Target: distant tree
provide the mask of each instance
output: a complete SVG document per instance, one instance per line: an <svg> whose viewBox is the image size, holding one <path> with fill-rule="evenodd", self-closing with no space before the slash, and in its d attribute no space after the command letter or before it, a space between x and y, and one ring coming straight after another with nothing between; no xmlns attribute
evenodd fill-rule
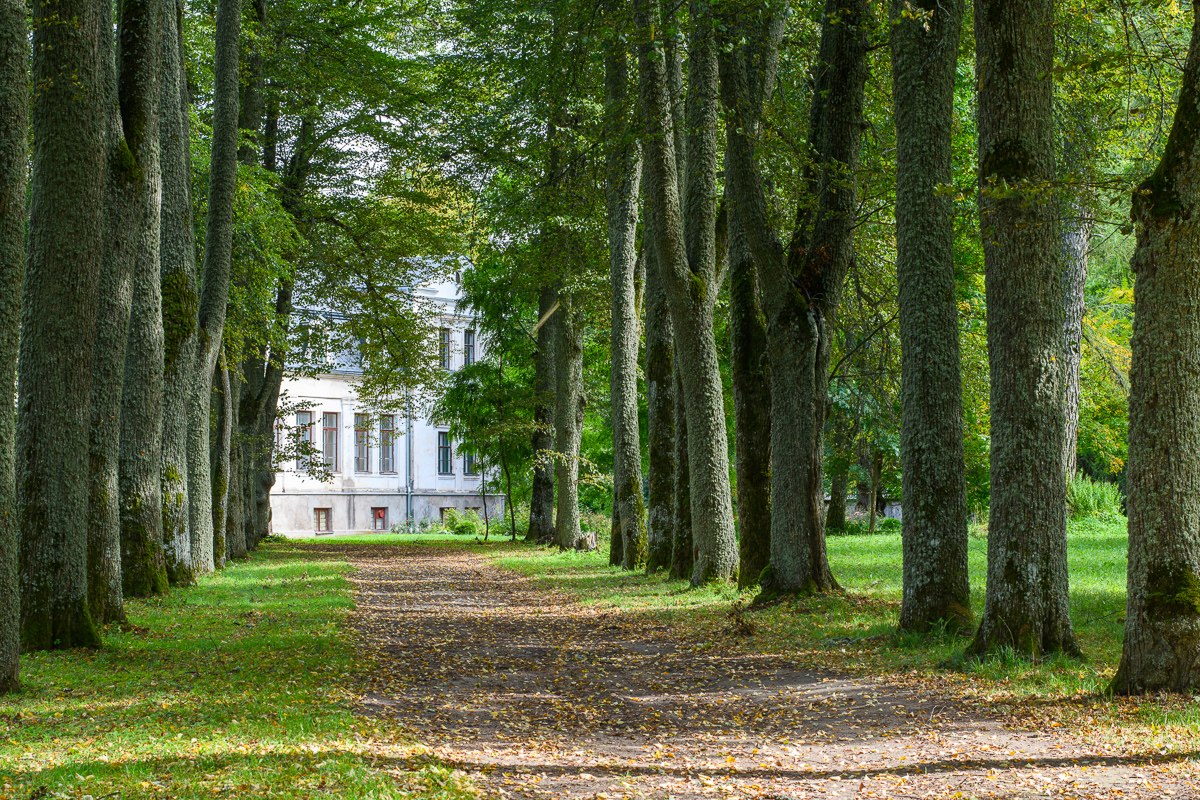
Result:
<svg viewBox="0 0 1200 800"><path fill-rule="evenodd" d="M1196 12L1178 105L1166 148L1155 172L1133 192L1132 215L1137 227L1137 246L1131 266L1136 277L1130 382L1128 493L1129 555L1125 634L1120 665L1111 685L1112 691L1132 694L1163 690L1188 692L1200 685L1200 456L1200 394L1195 367L1200 356L1200 274L1195 261L1200 248L1200 199L1196 188L1200 173L1200 19Z"/></svg>

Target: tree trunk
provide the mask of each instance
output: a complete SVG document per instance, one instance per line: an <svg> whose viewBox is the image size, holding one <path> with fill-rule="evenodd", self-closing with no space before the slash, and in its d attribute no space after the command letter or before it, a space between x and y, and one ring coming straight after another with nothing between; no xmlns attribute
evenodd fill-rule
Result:
<svg viewBox="0 0 1200 800"><path fill-rule="evenodd" d="M986 275L987 324L991 385L991 504L989 519L987 591L982 621L968 653L978 656L1006 646L1034 658L1049 652L1079 653L1069 619L1066 537L1065 477L1063 472L1064 400L1061 364L1064 319L1061 251L1056 206L1026 187L1047 184L1055 179L1053 107L1054 0L983 0L975 7L978 89L978 144L981 186L980 207Z"/></svg>
<svg viewBox="0 0 1200 800"><path fill-rule="evenodd" d="M25 223L29 102L27 5L19 0L3 0L0 4L0 383L8 394L15 391L22 293L25 269ZM17 568L20 531L17 525L14 474L15 416L3 413L0 417L0 694L19 690L20 612L20 591Z"/></svg>
<svg viewBox="0 0 1200 800"><path fill-rule="evenodd" d="M162 207L160 248L161 270L161 298L164 335L162 458L161 474L162 530L166 571L172 585L187 586L194 581L189 518L188 463L187 454L188 404L196 345L196 317L199 301L195 275L195 246L192 215L189 111L182 30L183 8L181 0L169 2L164 24L162 73L163 95L160 135L162 166Z"/></svg>
<svg viewBox="0 0 1200 800"><path fill-rule="evenodd" d="M101 273L94 358L91 413L89 532L89 594L93 619L97 624L123 619L123 571L120 476L123 399L135 278L151 268L157 281L161 180L159 157L159 107L161 100L160 68L163 9L160 0L132 0L119 6L117 61L105 58L105 68L110 74L111 119L108 174L105 203L105 261Z"/></svg>
<svg viewBox="0 0 1200 800"><path fill-rule="evenodd" d="M226 354L223 349L218 365L212 394L218 404L215 435L211 441L210 462L212 466L211 485L212 503L211 507L214 563L217 568L222 568L226 559L228 530L227 524L231 515L230 496L239 494L237 484L231 481L231 449L234 426L233 414L234 400Z"/></svg>
<svg viewBox="0 0 1200 800"><path fill-rule="evenodd" d="M900 334L902 346L901 403L902 528L904 573L900 628L925 632L940 621L950 629L970 628L973 623L967 567L968 546L957 300L955 288L954 239L952 198L939 188L952 183L952 134L957 56L963 16L962 0L924 3L928 16L915 20L902 0L893 0L891 41L897 139L897 272Z"/></svg>
<svg viewBox="0 0 1200 800"><path fill-rule="evenodd" d="M672 543L672 557L669 578L691 580L695 566L696 548L692 515L689 443L686 404L681 375L677 363L672 375L673 392L674 424L673 458L674 464L673 506L672 510L674 539ZM673 346L673 352L677 347L677 341Z"/></svg>
<svg viewBox="0 0 1200 800"><path fill-rule="evenodd" d="M212 571L216 565L212 524L211 471L209 441L212 382L222 344L231 273L234 193L236 189L237 141L239 106L239 45L241 14L241 0L217 0L215 39L213 138L209 176L202 286L197 319L198 337L189 403L188 444L189 514L193 568L200 573Z"/></svg>
<svg viewBox="0 0 1200 800"><path fill-rule="evenodd" d="M1086 308L1085 295L1089 246L1094 223L1081 207L1076 207L1076 212L1084 216L1077 221L1063 227L1064 293L1065 318L1062 368L1064 372L1065 420L1063 451L1063 466L1065 479L1069 482L1073 479L1077 470L1077 445L1080 404L1080 372L1082 353L1082 326Z"/></svg>
<svg viewBox="0 0 1200 800"><path fill-rule="evenodd" d="M675 399L673 361L673 335L667 300L653 246L645 246L646 280L645 305L645 374L647 401L648 445L647 573L652 574L661 569L672 572L672 556L675 537ZM650 243L654 236L654 222L648 205L644 219L644 239ZM684 575L690 576L690 567Z"/></svg>
<svg viewBox="0 0 1200 800"><path fill-rule="evenodd" d="M555 480L557 491L557 502L555 524L555 538L561 549L591 550L597 546L593 536L585 537L581 531L578 492L579 456L584 415L584 399L582 391L583 356L580 314L574 309L573 298L564 293L560 298L561 307L554 313L558 317L555 342L556 390Z"/></svg>
<svg viewBox="0 0 1200 800"><path fill-rule="evenodd" d="M640 569L646 562L646 516L642 490L637 375L639 332L636 304L635 278L638 271L636 241L641 171L641 154L630 119L629 76L625 45L611 42L605 59L606 112L608 143L606 189L612 310L610 379L614 454L614 537L622 542L620 565L627 570Z"/></svg>
<svg viewBox="0 0 1200 800"><path fill-rule="evenodd" d="M22 628L23 645L30 650L100 646L100 639L89 612L87 579L90 406L98 282L102 260L108 116L103 60L112 54L103 45L111 40L111 7L107 3L65 0L33 7L32 82L38 89L32 104L32 144L27 275L21 321L16 452Z"/></svg>
<svg viewBox="0 0 1200 800"><path fill-rule="evenodd" d="M264 61L262 44L268 35L266 28L267 0L252 0L253 14L253 29L246 38L247 45L243 53L243 73L246 79L242 82L238 116L238 127L247 141L238 148L238 159L241 163L251 165L258 163L263 118L265 109L264 84Z"/></svg>
<svg viewBox="0 0 1200 800"><path fill-rule="evenodd" d="M525 539L545 544L553 540L555 535L554 510L554 465L545 458L554 448L556 381L556 362L554 349L557 336L558 319L562 312L557 310L542 324L537 333L534 386L535 398L532 444L535 466L531 490L529 526ZM539 298L539 321L550 312L558 298L557 290L549 286L542 288Z"/></svg>
<svg viewBox="0 0 1200 800"><path fill-rule="evenodd" d="M771 526L770 464L771 401L769 383L767 334L760 296L758 270L744 227L747 216L730 194L730 185L727 181L730 288L731 367L735 424L738 517L740 544L739 584L742 588L758 584L769 562ZM780 14L762 16L749 38L728 51L721 63L721 88L725 102L740 104L741 114L726 116L726 137L738 134L738 126L755 141L761 133L761 114L773 90L778 61L778 48L784 32L784 16Z"/></svg>
<svg viewBox="0 0 1200 800"><path fill-rule="evenodd" d="M849 473L844 469L840 469L831 473L830 480L831 489L829 505L826 513L825 526L827 532L832 530L844 532L846 527L846 514L845 514L849 480Z"/></svg>
<svg viewBox="0 0 1200 800"><path fill-rule="evenodd" d="M647 129L646 156L649 162L647 196L655 214L657 234L653 242L670 308L675 335L675 363L682 380L686 403L690 500L696 557L691 580L693 584L737 579L737 544L733 527L723 395L713 324L714 304L718 293L715 242L716 199L717 54L708 2L692 2L687 117L687 187L681 194L665 57L659 40L652 36L651 2L636 0L635 13L642 43L639 58L641 93Z"/></svg>
<svg viewBox="0 0 1200 800"><path fill-rule="evenodd" d="M827 591L838 587L828 566L824 525L823 434L827 411L831 326L845 276L853 257L853 230L857 213L856 173L864 122L862 112L871 16L870 8L860 0L847 5L839 0L827 0L819 53L813 69L814 86L808 146L813 158L804 173L805 196L799 205L796 225L786 254L771 225L750 126L732 126L728 137L726 177L762 281L770 359L771 433L771 560L763 582L763 594ZM724 90L730 112L741 117L741 98L751 98L751 72L744 63L739 69L725 71L732 85Z"/></svg>
<svg viewBox="0 0 1200 800"><path fill-rule="evenodd" d="M1200 275L1194 258L1200 247L1200 197L1196 190L1200 169L1200 17L1196 15L1173 126L1162 158L1154 174L1133 192L1132 215L1137 225L1137 246L1131 265L1135 275L1129 420L1128 501L1129 556L1125 635L1120 665L1111 685L1114 692L1137 693L1158 691L1193 692L1200 684L1200 513L1200 334Z"/></svg>

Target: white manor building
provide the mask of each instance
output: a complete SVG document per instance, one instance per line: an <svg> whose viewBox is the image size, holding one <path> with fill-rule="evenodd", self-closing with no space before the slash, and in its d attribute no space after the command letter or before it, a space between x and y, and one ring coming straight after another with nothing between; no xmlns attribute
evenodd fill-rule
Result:
<svg viewBox="0 0 1200 800"><path fill-rule="evenodd" d="M314 444L333 474L329 483L308 475L300 462L279 469L271 493L272 533L293 537L338 533L389 530L392 526L442 517L448 509L472 511L493 519L503 515L504 495L481 495L482 476L470 457L458 453L446 427L409 414L366 415L358 407L354 384L361 371L349 364L334 364L329 372L313 377L285 378L282 389L291 400L309 409L297 412L289 423L301 428L303 437ZM443 306L439 335L442 366L453 371L483 355L471 319L456 312L458 290L453 283L436 283L415 291Z"/></svg>

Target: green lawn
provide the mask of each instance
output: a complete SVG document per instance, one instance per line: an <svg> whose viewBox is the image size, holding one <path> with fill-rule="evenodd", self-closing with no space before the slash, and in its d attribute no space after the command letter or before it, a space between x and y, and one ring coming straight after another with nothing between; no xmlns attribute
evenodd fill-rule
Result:
<svg viewBox="0 0 1200 800"><path fill-rule="evenodd" d="M107 628L103 650L29 654L22 659L23 692L0 699L0 798L26 798L45 787L47 797L193 798L238 795L308 798L326 793L357 797L466 797L455 774L427 758L404 732L360 718L352 712L358 673L370 665L355 662L354 641L344 622L353 605L345 562L312 560L305 548L273 541L249 560L202 579L198 586L155 600L129 602L129 629ZM423 763L415 769L377 762L379 753Z"/></svg>

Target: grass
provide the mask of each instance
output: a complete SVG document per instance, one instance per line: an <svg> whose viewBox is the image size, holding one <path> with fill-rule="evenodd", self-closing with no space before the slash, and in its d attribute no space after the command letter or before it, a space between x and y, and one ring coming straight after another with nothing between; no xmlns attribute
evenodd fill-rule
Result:
<svg viewBox="0 0 1200 800"><path fill-rule="evenodd" d="M917 683L984 707L1023 712L1031 725L1056 726L1069 723L1101 740L1159 747L1166 751L1200 747L1200 700L1165 696L1148 700L1111 698L1104 694L1119 660L1124 624L1127 537L1124 519L1105 515L1071 520L1068 541L1071 614L1076 634L1086 656L1083 660L1052 656L1034 664L1007 652L983 661L966 661L961 657L968 640L960 636L900 634L896 628L901 596L901 540L898 533L828 538L829 561L845 592L828 596L794 599L744 614L756 631L752 637L739 636L729 614L735 603L748 605L755 593L724 585L689 589L685 582L628 573L606 565L607 546L592 554L560 553L548 549L512 548L495 554L501 565L576 594L582 602L654 616L668 622L702 649L717 641L741 650L783 654L803 665L857 675L882 676L891 681ZM986 588L986 527L974 526L971 531L969 554L973 611L981 616Z"/></svg>
<svg viewBox="0 0 1200 800"><path fill-rule="evenodd" d="M209 798L234 794L304 798L327 794L367 798L461 798L471 796L470 787L460 785L460 775L432 760L404 730L354 714L358 676L370 666L356 661L354 642L345 620L353 605L346 562L313 560L303 547L272 541L249 560L203 578L197 586L162 598L128 602L129 627L107 628L103 650L36 653L22 657L22 693L0 698L0 799L31 797Z"/></svg>

